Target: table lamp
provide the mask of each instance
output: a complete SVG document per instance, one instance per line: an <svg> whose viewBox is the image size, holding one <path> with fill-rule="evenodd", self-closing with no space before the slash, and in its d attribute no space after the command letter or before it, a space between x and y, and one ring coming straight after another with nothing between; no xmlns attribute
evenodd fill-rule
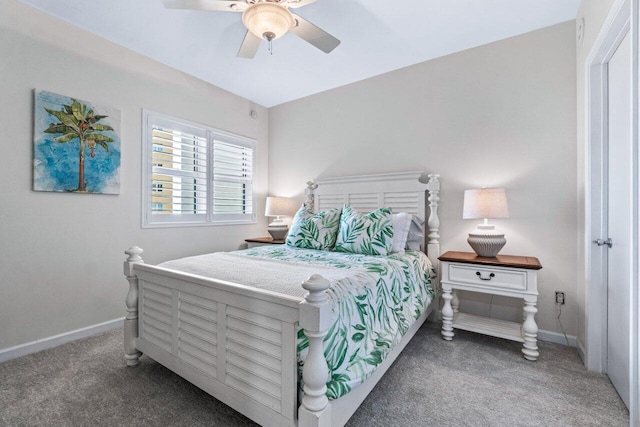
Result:
<svg viewBox="0 0 640 427"><path fill-rule="evenodd" d="M489 224L488 219L509 218L508 208L505 189L501 188L482 188L465 190L464 196L463 219L484 219L483 223L477 225L477 229L469 233L468 242L478 256L485 257L495 257L506 243L505 235L496 230L494 224Z"/></svg>
<svg viewBox="0 0 640 427"><path fill-rule="evenodd" d="M281 218L281 216L286 216L291 215L292 207L292 200L285 197L267 197L266 201L265 216L270 217L275 217L277 218L268 225L268 231L274 240L283 240L286 236L288 232L288 226Z"/></svg>

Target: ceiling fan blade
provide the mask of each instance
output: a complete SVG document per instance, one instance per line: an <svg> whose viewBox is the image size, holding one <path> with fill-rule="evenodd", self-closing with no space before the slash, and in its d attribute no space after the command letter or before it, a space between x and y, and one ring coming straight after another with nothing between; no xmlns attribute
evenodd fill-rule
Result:
<svg viewBox="0 0 640 427"><path fill-rule="evenodd" d="M245 58L250 59L254 57L262 41L262 39L256 36L248 30L241 46L238 52L237 57Z"/></svg>
<svg viewBox="0 0 640 427"><path fill-rule="evenodd" d="M302 7L315 2L316 0L288 0L287 5L290 8L297 8Z"/></svg>
<svg viewBox="0 0 640 427"><path fill-rule="evenodd" d="M297 15L293 14L293 16L296 22L294 26L290 30L290 31L319 49L326 53L330 53L333 50L340 44L340 40L339 40L328 33Z"/></svg>
<svg viewBox="0 0 640 427"><path fill-rule="evenodd" d="M241 12L245 10L247 6L246 1L230 0L163 0L163 3L166 8L173 9L187 9L211 11L226 11Z"/></svg>

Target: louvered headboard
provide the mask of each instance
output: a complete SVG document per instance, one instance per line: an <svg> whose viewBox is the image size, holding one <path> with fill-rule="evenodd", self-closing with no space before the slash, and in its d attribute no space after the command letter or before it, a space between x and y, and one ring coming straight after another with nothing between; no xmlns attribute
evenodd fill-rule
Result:
<svg viewBox="0 0 640 427"><path fill-rule="evenodd" d="M425 221L425 234L426 252L434 266L438 266L438 257L440 253L438 208L440 185L438 174L428 174L428 183L419 182L424 173L422 171L324 178L309 182L305 193L307 197L305 204L314 206L318 211L336 207L340 208L347 203L360 212L368 212L383 207L390 207L395 212L407 212L416 216ZM426 213L427 200L430 210L427 218Z"/></svg>

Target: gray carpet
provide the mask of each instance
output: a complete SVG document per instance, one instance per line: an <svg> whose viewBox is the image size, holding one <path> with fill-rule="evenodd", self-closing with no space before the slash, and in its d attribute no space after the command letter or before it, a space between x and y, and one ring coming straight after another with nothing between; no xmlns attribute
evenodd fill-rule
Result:
<svg viewBox="0 0 640 427"><path fill-rule="evenodd" d="M349 422L350 426L625 426L629 424L628 412L606 377L588 372L583 367L574 348L540 342L541 359L534 363L523 360L518 343L458 331L453 343L440 339L438 325L426 323ZM0 364L0 425L13 426L247 426L255 424L145 356L137 368L126 368L122 356L121 329Z"/></svg>

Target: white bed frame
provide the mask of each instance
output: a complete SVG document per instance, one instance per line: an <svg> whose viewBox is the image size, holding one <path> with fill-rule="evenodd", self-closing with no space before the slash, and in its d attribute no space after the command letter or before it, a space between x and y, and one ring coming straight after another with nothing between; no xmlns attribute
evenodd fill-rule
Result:
<svg viewBox="0 0 640 427"><path fill-rule="evenodd" d="M128 257L124 264L124 272L129 283L129 291L126 299L127 313L124 324L125 358L128 366L137 366L141 353L145 354L249 418L264 426L341 426L346 423L433 310L437 298L410 328L401 341L369 379L346 395L330 402L325 395L328 368L323 351L323 340L331 324L331 308L325 292L330 283L320 275L313 275L301 284L308 293L303 299L233 283L170 270L145 264L140 256L143 250L135 246L125 251ZM440 184L439 175L429 174L427 185L419 182L422 172L411 172L321 179L307 183L306 203L321 210L347 203L362 211L368 211L384 206L414 214L424 219L426 204L425 189L429 192L429 207L427 255L437 269L440 250L438 209ZM303 370L304 388L299 406L297 367L296 328L298 323L309 338L309 347Z"/></svg>

